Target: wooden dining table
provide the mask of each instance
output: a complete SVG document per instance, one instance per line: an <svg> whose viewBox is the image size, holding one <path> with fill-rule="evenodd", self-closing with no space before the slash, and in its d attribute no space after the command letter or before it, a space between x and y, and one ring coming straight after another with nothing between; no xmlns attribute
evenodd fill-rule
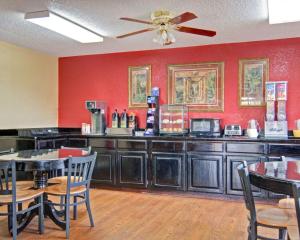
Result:
<svg viewBox="0 0 300 240"><path fill-rule="evenodd" d="M251 164L248 167L250 179L251 184L259 188L276 193L288 195L293 196L292 184L296 182L300 182L300 160L294 160L292 161L279 161L263 162Z"/></svg>
<svg viewBox="0 0 300 240"><path fill-rule="evenodd" d="M63 168L67 164L66 160L71 157L79 157L88 156L90 153L87 151L80 149L66 149L51 149L31 150L27 150L1 155L0 156L0 161L15 161L17 170L19 171L32 172L33 174L33 189L41 189L46 187L51 184L56 184L54 183L48 183L48 178L47 173L51 170L58 168ZM53 203L44 195L44 211L45 217L47 216L58 226L65 230L66 226L64 221L61 220L61 217L65 215L65 211L56 209L51 203ZM38 216L38 209L35 209L23 215L18 217L18 225L20 226L18 229L18 233L24 230L26 227L37 214ZM10 217L8 222L10 230L12 227ZM28 208L37 203L33 201L34 202L30 202Z"/></svg>

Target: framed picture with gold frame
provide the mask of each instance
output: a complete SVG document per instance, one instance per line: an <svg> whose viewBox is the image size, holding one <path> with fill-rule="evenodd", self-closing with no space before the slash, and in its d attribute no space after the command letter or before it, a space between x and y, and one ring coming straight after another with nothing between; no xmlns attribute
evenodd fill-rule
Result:
<svg viewBox="0 0 300 240"><path fill-rule="evenodd" d="M128 69L128 82L129 104L129 108L142 108L147 107L147 97L150 93L151 89L151 65L146 65L142 66L129 66Z"/></svg>
<svg viewBox="0 0 300 240"><path fill-rule="evenodd" d="M168 104L188 105L189 111L196 112L224 112L224 62L211 62L209 63L202 63L178 65L168 65Z"/></svg>
<svg viewBox="0 0 300 240"><path fill-rule="evenodd" d="M239 60L239 85L238 89L239 93L239 107L259 107L265 105L264 96L265 92L264 90L265 86L265 82L269 80L269 60L266 58L261 58L257 59L243 59Z"/></svg>

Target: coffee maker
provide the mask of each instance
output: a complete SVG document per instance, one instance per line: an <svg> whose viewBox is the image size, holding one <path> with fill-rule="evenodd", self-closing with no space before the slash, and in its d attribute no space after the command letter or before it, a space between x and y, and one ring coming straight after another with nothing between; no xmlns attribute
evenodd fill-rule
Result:
<svg viewBox="0 0 300 240"><path fill-rule="evenodd" d="M100 135L105 135L106 125L106 124L107 104L105 102L101 101L91 100L85 101L86 109L91 112L91 134Z"/></svg>

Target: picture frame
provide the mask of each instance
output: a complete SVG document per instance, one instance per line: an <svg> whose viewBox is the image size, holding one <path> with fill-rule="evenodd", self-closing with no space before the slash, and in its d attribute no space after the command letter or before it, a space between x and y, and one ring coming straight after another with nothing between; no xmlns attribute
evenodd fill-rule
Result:
<svg viewBox="0 0 300 240"><path fill-rule="evenodd" d="M135 108L146 108L147 106L147 96L150 94L151 90L151 65L146 65L142 66L129 66L128 69L128 89L129 105L128 107L132 109Z"/></svg>
<svg viewBox="0 0 300 240"><path fill-rule="evenodd" d="M203 63L175 65L168 65L168 103L176 105L186 105L191 112L224 112L224 62L205 62Z"/></svg>
<svg viewBox="0 0 300 240"><path fill-rule="evenodd" d="M239 93L239 107L260 107L265 106L265 84L269 79L269 58L258 58L254 59L239 59L239 85L238 89Z"/></svg>

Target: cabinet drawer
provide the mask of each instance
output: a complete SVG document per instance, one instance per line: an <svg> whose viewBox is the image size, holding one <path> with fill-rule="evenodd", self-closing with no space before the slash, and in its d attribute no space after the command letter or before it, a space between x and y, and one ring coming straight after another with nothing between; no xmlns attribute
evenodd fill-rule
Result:
<svg viewBox="0 0 300 240"><path fill-rule="evenodd" d="M223 152L224 148L224 146L222 142L212 142L194 141L191 141L187 142L187 151L190 152Z"/></svg>
<svg viewBox="0 0 300 240"><path fill-rule="evenodd" d="M296 155L300 156L300 145L298 144L270 144L269 147L269 154L279 155L281 156Z"/></svg>
<svg viewBox="0 0 300 240"><path fill-rule="evenodd" d="M108 149L115 149L116 147L116 141L113 139L104 139L94 138L90 138L89 141L89 145L93 147L103 148Z"/></svg>
<svg viewBox="0 0 300 240"><path fill-rule="evenodd" d="M118 148L118 149L122 149L139 150L146 150L147 148L147 144L146 140L118 140L117 144Z"/></svg>
<svg viewBox="0 0 300 240"><path fill-rule="evenodd" d="M252 143L246 142L248 143L227 143L227 152L245 153L253 153L262 154L266 153L266 148L265 144L261 143Z"/></svg>
<svg viewBox="0 0 300 240"><path fill-rule="evenodd" d="M152 152L183 152L184 150L184 142L178 141L152 141Z"/></svg>

